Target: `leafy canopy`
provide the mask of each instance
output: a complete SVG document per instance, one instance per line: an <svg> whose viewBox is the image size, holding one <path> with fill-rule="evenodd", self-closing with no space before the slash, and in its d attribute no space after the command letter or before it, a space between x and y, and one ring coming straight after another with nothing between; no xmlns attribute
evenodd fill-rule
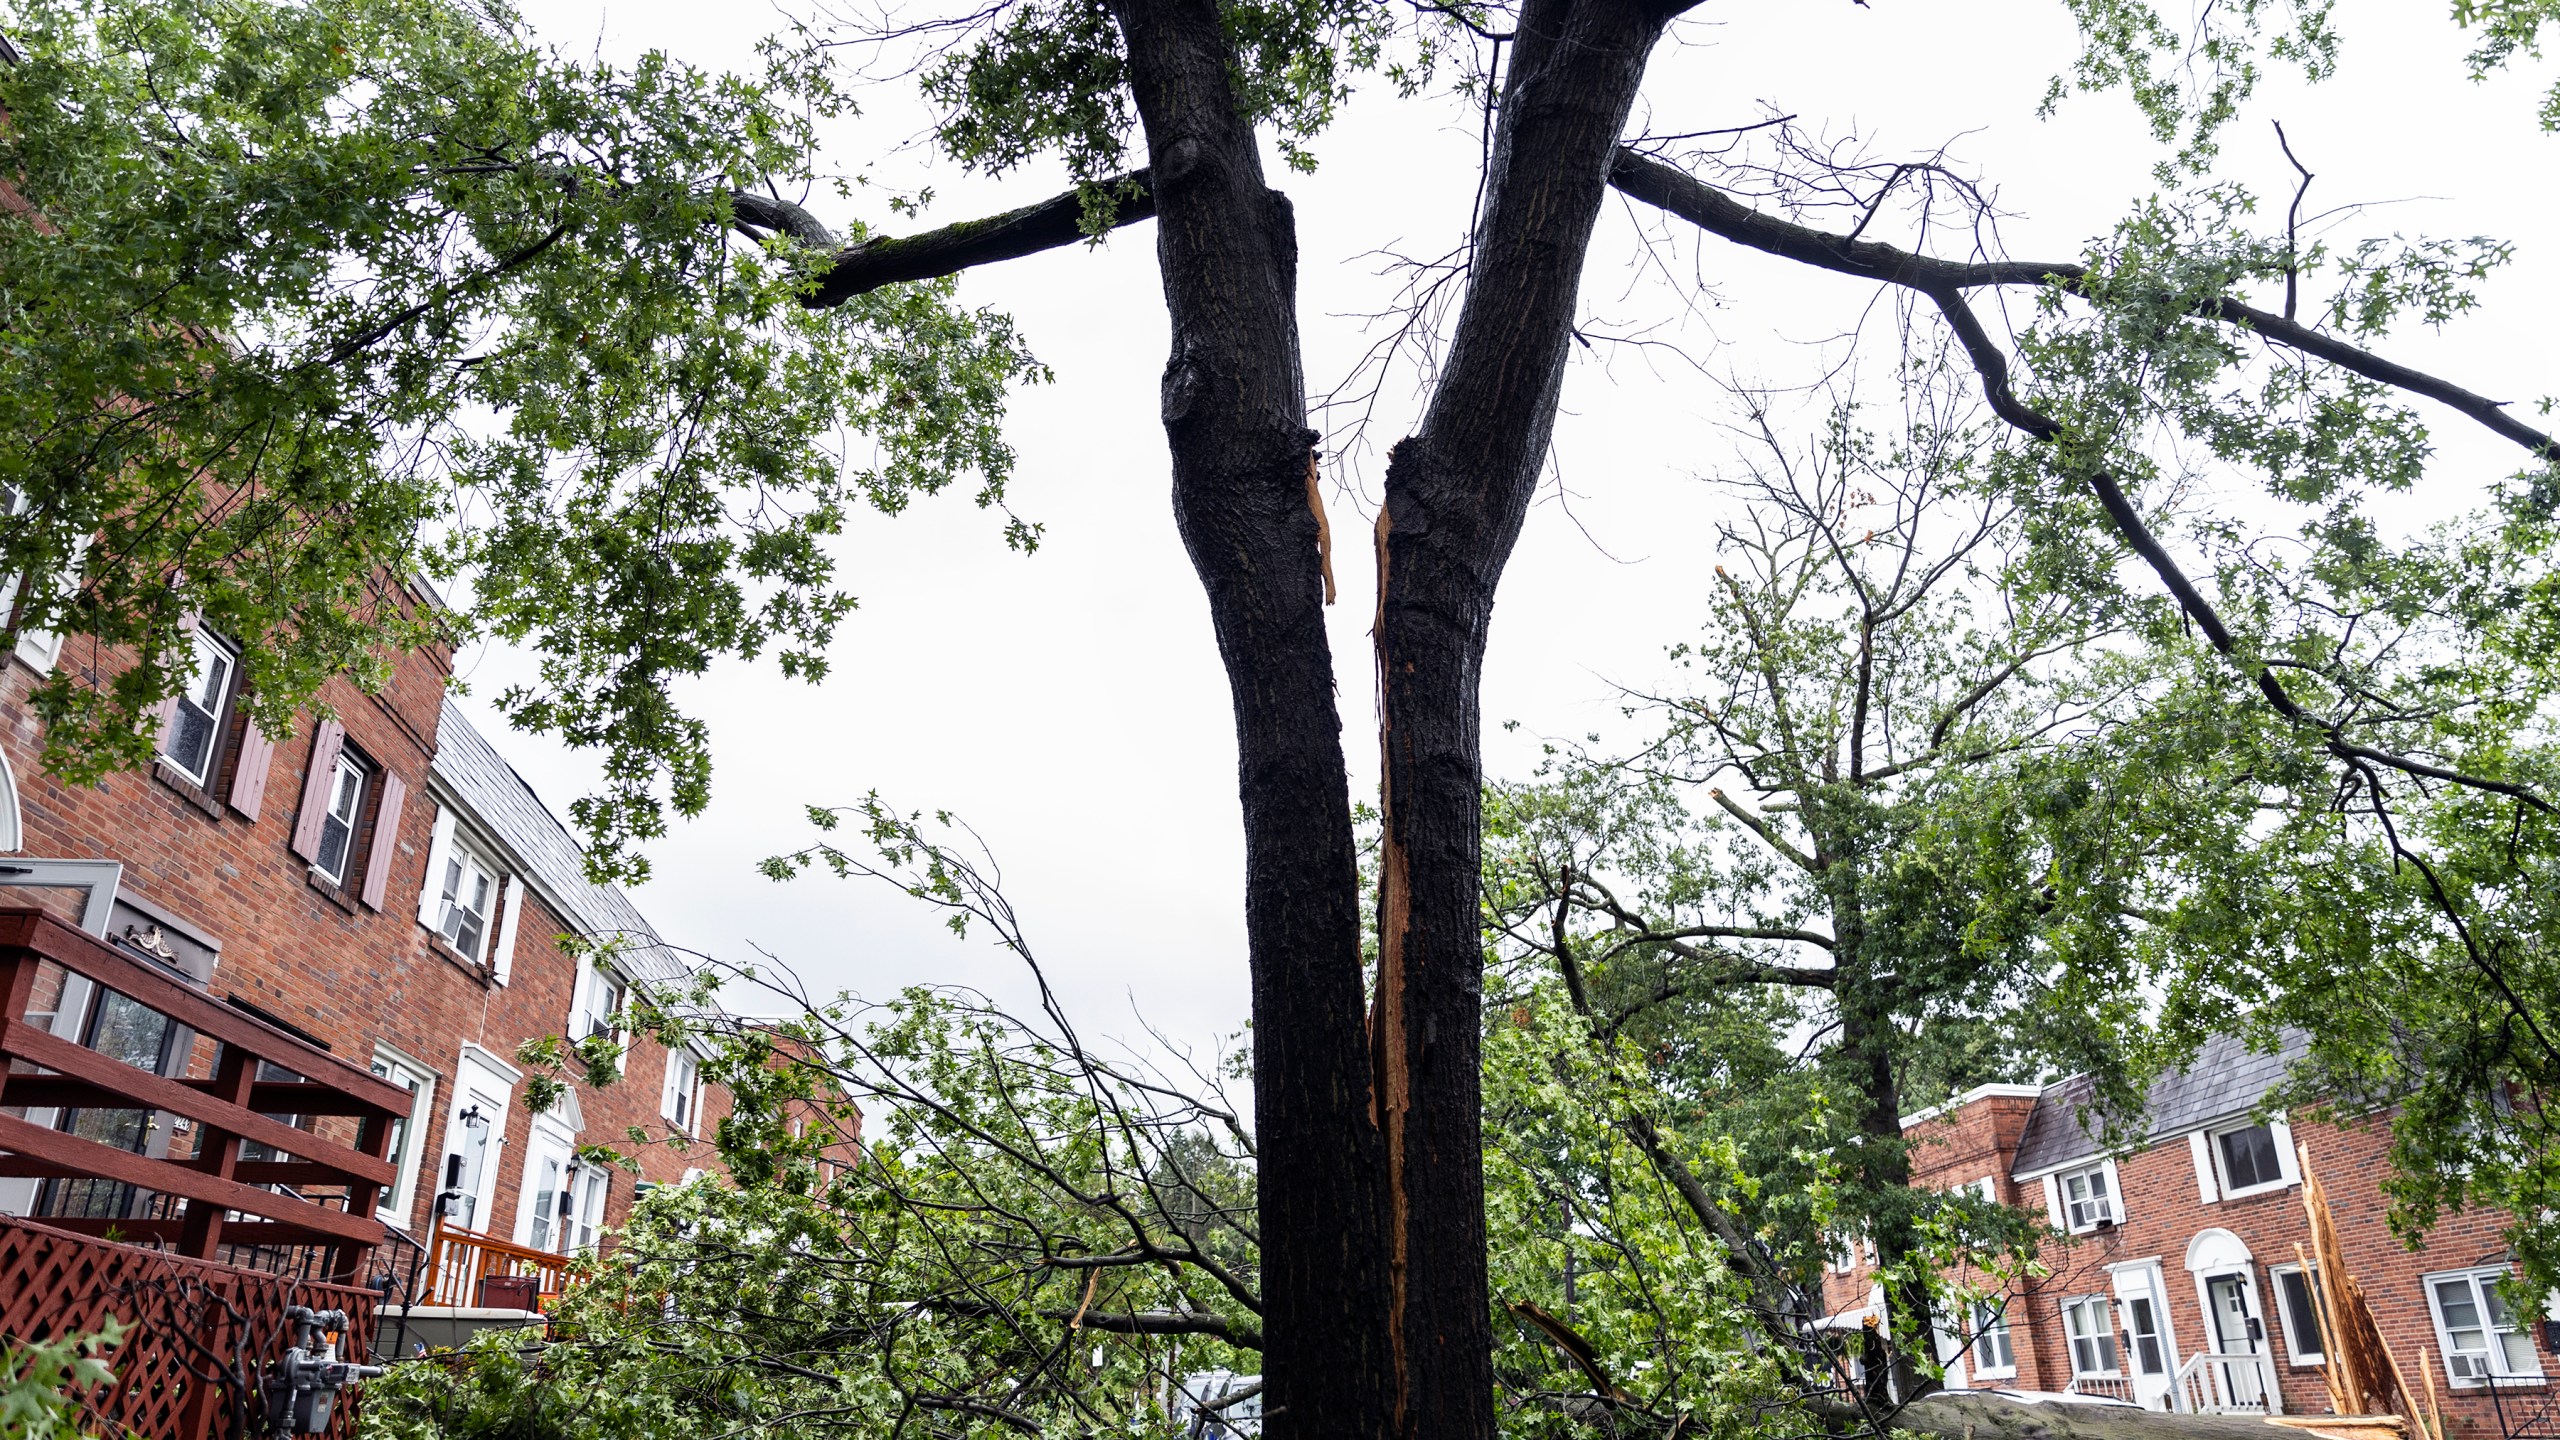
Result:
<svg viewBox="0 0 2560 1440"><path fill-rule="evenodd" d="M379 685L394 649L492 636L537 652L541 679L495 697L516 724L605 752L606 790L574 806L607 867L644 868L626 846L706 803L711 754L678 690L722 657L774 654L787 675L823 676L827 640L852 605L827 544L860 508L889 514L960 481L999 507L1014 458L998 427L1007 388L1042 376L1006 318L956 305L949 282L890 287L823 312L802 306L816 256L733 226L733 192L812 187L813 127L850 109L821 51L769 43L759 74L716 74L655 51L624 67L544 51L503 6L470 0L361 0L315 7L250 0L19 0L5 22L22 60L0 68L0 165L25 201L0 213L0 477L14 503L0 525L0 573L28 576L0 628L68 637L66 663L39 694L55 769L86 781L148 759L152 706L183 686L194 624L238 643L254 717L278 736L334 673ZM416 579L455 587L449 608L406 586ZM1028 548L1037 530L1012 520L1007 537Z"/></svg>

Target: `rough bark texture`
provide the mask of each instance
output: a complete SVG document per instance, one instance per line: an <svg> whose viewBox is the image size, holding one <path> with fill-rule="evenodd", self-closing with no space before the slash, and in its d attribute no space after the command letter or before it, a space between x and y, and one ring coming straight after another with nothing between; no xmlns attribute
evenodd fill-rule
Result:
<svg viewBox="0 0 2560 1440"><path fill-rule="evenodd" d="M1582 263L1607 185L1611 160L1667 9L1626 0L1530 0L1521 13L1499 117L1467 296L1422 427L1392 451L1377 539L1381 602L1375 638L1383 707L1384 786L1380 969L1373 1023L1387 1140L1402 1434L1484 1438L1494 1431L1480 1127L1480 670L1497 582L1518 535L1544 462L1570 340Z"/></svg>
<svg viewBox="0 0 2560 1440"><path fill-rule="evenodd" d="M1173 340L1162 383L1162 417L1171 444L1176 520L1205 592L1233 694L1247 867L1246 916L1252 983L1265 1334L1266 1434L1274 1439L1386 1435L1395 1383L1386 1311L1383 1143L1372 1108L1362 1017L1358 875L1323 601L1317 526L1305 480L1315 435L1307 429L1295 310L1295 236L1288 202L1265 185L1254 133L1235 111L1227 40L1214 0L1119 0L1115 6L1150 155L1160 263Z"/></svg>
<svg viewBox="0 0 2560 1440"><path fill-rule="evenodd" d="M2305 1431L2275 1426L2258 1417L2172 1414L2127 1406L2058 1402L2023 1404L1991 1395L1948 1394L1927 1397L1901 1408L1887 1424L1894 1434L1936 1436L1951 1440L2282 1440L2303 1435ZM1855 1424L1855 1417L1843 1413L1842 1421Z"/></svg>

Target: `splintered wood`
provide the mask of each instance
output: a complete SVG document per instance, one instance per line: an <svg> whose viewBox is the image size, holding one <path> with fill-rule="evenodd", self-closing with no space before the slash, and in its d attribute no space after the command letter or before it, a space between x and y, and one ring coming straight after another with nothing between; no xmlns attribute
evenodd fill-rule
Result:
<svg viewBox="0 0 2560 1440"><path fill-rule="evenodd" d="M2307 1274L2315 1278L2310 1297L2326 1364L2321 1367L2334 1413L2342 1416L2399 1413L2412 1433L2429 1435L2414 1393L2382 1336L2360 1283L2346 1271L2327 1194L2310 1167L2308 1147L2297 1144L2296 1154L2312 1244L2309 1256L2294 1246Z"/></svg>

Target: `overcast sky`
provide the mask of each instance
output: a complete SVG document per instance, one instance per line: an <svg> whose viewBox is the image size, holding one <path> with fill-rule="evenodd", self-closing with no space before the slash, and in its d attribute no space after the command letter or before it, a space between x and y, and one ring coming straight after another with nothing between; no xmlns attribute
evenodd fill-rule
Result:
<svg viewBox="0 0 2560 1440"><path fill-rule="evenodd" d="M967 275L962 297L1011 312L1058 380L1014 398L1015 510L1046 527L1036 556L1007 551L998 520L949 495L895 518L857 517L842 547L843 575L861 603L842 628L823 686L734 665L684 696L712 725L718 766L712 808L650 850L657 874L634 898L672 942L730 956L768 950L822 987L879 996L915 981L962 981L1019 996L1017 967L983 945L956 943L918 904L882 887L811 878L780 886L755 875L756 860L809 839L801 808L879 792L902 807L953 810L986 837L1060 993L1089 1032L1130 1032L1132 1004L1164 1030L1200 1043L1242 1025L1246 999L1232 727L1204 603L1172 525L1156 383L1167 345L1149 225L1095 248L1058 252ZM1878 301L1874 287L1673 232L1612 197L1585 273L1586 329L1659 341L1577 353L1556 435L1555 477L1531 518L1501 589L1484 685L1489 770L1525 774L1543 736L1621 730L1614 692L1665 674L1664 652L1701 620L1717 502L1700 481L1733 453L1713 376L1793 386L1810 381ZM2122 95L2070 98L2050 121L2035 114L2049 78L2070 64L2073 38L2060 0L1709 0L1657 57L1637 127L1663 134L1745 123L1774 110L1895 160L1941 147L1998 193L2009 255L2070 259L2149 191L2154 150ZM2393 340L2390 354L2518 402L2560 391L2552 184L2560 144L2532 128L2546 67L2473 85L2445 4L2341 3L2346 48L2337 78L2307 90L2280 73L2229 135L2226 171L2281 206L2293 183L2267 120L2279 119L2317 180L2308 209L2367 204L2334 232L2506 236L2518 252L2478 312L2445 331ZM1473 117L1449 100L1402 101L1374 82L1316 147L1318 173L1281 179L1296 204L1310 382L1327 389L1375 338L1358 318L1388 305L1395 283L1378 252L1439 255L1462 239L1477 178ZM717 5L533 0L527 15L546 40L622 59L658 47L703 64L739 63L770 16L759 0ZM1046 197L1062 176L967 177L912 144L927 114L893 81L832 137L831 160L896 185L933 184L935 224ZM1342 593L1331 626L1356 794L1374 794L1377 742L1365 627L1375 599L1365 546L1379 455L1352 453L1331 497ZM458 662L482 696L464 702L559 812L591 782L590 763L502 727L485 701L527 666L486 648ZM2440 476L2414 504L2440 507L2515 466L2515 452L2439 414ZM1414 409L1411 371L1390 378L1372 436L1379 453ZM874 212L858 217L896 231L919 224Z"/></svg>

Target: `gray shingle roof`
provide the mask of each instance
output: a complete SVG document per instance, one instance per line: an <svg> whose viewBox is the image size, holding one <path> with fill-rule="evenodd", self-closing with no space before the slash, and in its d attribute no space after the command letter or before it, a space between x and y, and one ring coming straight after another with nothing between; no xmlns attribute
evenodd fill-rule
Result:
<svg viewBox="0 0 2560 1440"><path fill-rule="evenodd" d="M2307 1051L2304 1035L2287 1030L2274 1054L2253 1052L2240 1037L2227 1035L2210 1038L2187 1069L2162 1077L2151 1086L2139 1131L2145 1141L2158 1141L2249 1113ZM2082 1119L2080 1108L2089 1104L2095 1087L2088 1076L2075 1076L2046 1088L2022 1133L2012 1174L2029 1177L2079 1159L2098 1157L2103 1150L2095 1114Z"/></svg>
<svg viewBox="0 0 2560 1440"><path fill-rule="evenodd" d="M586 873L584 851L524 779L447 699L443 706L431 772L479 829L511 852L510 858L544 899L584 934L598 940L624 939L624 947L616 952L616 965L634 979L659 984L682 983L692 972L617 887L597 884Z"/></svg>

